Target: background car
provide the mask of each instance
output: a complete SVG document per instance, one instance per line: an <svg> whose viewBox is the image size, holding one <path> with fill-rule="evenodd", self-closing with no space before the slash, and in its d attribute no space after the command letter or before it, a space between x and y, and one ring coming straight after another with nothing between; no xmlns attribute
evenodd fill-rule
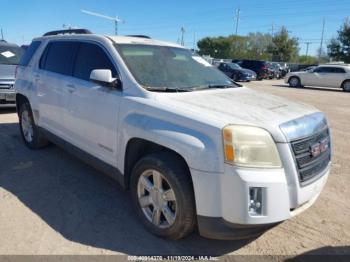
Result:
<svg viewBox="0 0 350 262"><path fill-rule="evenodd" d="M256 78L256 74L254 71L247 69L241 68L238 64L234 63L219 63L218 68L218 69L224 73L228 76L235 81L248 81L255 80Z"/></svg>
<svg viewBox="0 0 350 262"><path fill-rule="evenodd" d="M268 76L268 67L266 62L265 61L257 60L234 60L231 62L236 63L242 67L242 68L249 69L253 71L257 74L257 80L261 80L267 78Z"/></svg>
<svg viewBox="0 0 350 262"><path fill-rule="evenodd" d="M15 44L8 43L2 39L0 42L0 106L2 107L15 106L15 93L13 88L15 80L15 74L16 68L24 52L24 50Z"/></svg>
<svg viewBox="0 0 350 262"><path fill-rule="evenodd" d="M322 65L307 71L303 71L290 73L286 76L285 81L291 87L309 86L326 87L332 87L341 88L345 91L350 92L350 66L346 65L342 66L343 65Z"/></svg>

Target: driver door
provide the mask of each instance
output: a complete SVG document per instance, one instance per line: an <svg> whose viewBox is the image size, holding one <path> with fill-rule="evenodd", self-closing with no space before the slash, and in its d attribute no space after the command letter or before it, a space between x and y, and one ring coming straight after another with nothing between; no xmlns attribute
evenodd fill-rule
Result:
<svg viewBox="0 0 350 262"><path fill-rule="evenodd" d="M72 141L80 148L109 164L114 165L116 161L117 143L117 134L118 113L122 92L118 90L96 84L90 81L90 74L95 69L108 69L112 71L113 76L117 76L117 71L106 49L98 44L87 42L82 42L78 50L73 71L73 80L70 84L69 114L66 120L70 128Z"/></svg>

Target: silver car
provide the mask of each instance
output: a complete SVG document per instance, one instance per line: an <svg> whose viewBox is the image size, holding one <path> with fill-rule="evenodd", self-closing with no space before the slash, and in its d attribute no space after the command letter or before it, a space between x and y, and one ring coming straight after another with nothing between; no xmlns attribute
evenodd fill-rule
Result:
<svg viewBox="0 0 350 262"><path fill-rule="evenodd" d="M15 80L15 74L16 68L24 52L24 50L15 44L11 44L4 41L0 41L0 107L15 106L15 93L13 88Z"/></svg>

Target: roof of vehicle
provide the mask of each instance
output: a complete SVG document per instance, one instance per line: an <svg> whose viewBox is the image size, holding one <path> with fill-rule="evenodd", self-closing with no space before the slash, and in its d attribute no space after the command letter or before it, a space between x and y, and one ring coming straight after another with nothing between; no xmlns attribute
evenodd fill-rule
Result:
<svg viewBox="0 0 350 262"><path fill-rule="evenodd" d="M58 39L56 40L69 39L90 39L98 37L103 37L109 39L115 43L118 44L140 44L144 45L165 46L181 48L185 48L183 46L173 43L154 39L148 38L144 36L110 36L106 35L90 34L59 34L55 35L50 35L39 37L33 40L51 39L50 40Z"/></svg>
<svg viewBox="0 0 350 262"><path fill-rule="evenodd" d="M318 66L323 67L343 67L350 68L350 65L348 64L322 64Z"/></svg>
<svg viewBox="0 0 350 262"><path fill-rule="evenodd" d="M15 47L19 47L17 44L13 43L9 43L3 40L0 40L0 46Z"/></svg>

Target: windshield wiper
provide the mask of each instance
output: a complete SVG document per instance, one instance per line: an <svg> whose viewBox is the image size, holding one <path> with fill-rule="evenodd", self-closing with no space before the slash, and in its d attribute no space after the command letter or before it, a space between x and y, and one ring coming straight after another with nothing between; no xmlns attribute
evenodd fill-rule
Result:
<svg viewBox="0 0 350 262"><path fill-rule="evenodd" d="M221 89L232 88L239 87L239 85L235 84L210 84L208 85L199 86L195 89L197 90L212 89Z"/></svg>
<svg viewBox="0 0 350 262"><path fill-rule="evenodd" d="M187 88L180 88L170 87L172 88L168 87L145 87L148 91L152 91L165 92L190 92L194 90Z"/></svg>

